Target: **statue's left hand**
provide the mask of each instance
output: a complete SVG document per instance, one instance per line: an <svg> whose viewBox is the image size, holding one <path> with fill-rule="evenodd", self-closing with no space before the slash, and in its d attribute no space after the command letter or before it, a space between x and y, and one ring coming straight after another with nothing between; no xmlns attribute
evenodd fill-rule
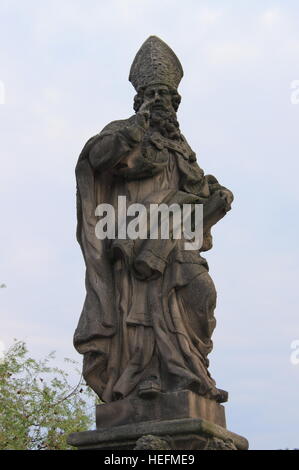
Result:
<svg viewBox="0 0 299 470"><path fill-rule="evenodd" d="M231 203L233 199L233 195L230 191L225 188L215 190L212 195L208 199L203 208L204 214L204 230L205 232L218 222L220 219L224 217L227 212L231 209Z"/></svg>
<svg viewBox="0 0 299 470"><path fill-rule="evenodd" d="M225 206L224 206L227 213L230 209L231 211L231 203L232 203L234 198L232 192L229 190L225 188L223 188L216 191L216 195L218 192L218 196L225 202Z"/></svg>

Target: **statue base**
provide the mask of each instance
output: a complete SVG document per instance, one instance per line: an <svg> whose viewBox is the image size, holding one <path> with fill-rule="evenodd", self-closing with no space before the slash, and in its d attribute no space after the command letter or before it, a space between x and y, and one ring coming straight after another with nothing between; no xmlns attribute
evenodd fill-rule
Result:
<svg viewBox="0 0 299 470"><path fill-rule="evenodd" d="M161 421L165 421L173 419L194 418L201 418L219 425L226 428L225 413L224 407L215 401L198 395L193 392L185 390L169 393L159 393L150 398L130 397L110 403L96 406L96 426L98 430L104 427L118 426L127 424L131 424L156 420Z"/></svg>
<svg viewBox="0 0 299 470"><path fill-rule="evenodd" d="M229 431L226 428L224 407L216 402L197 395L189 390L170 393L159 393L151 399L145 399L137 397L125 399L106 404L96 406L96 430L69 434L68 443L81 450L93 449L104 450L210 450L248 450L248 442L245 438Z"/></svg>
<svg viewBox="0 0 299 470"><path fill-rule="evenodd" d="M112 427L89 431L70 434L68 438L68 444L73 446L80 450L193 450L248 450L248 441L243 437L231 432L220 426L202 419L190 419L177 419L166 421L153 421Z"/></svg>

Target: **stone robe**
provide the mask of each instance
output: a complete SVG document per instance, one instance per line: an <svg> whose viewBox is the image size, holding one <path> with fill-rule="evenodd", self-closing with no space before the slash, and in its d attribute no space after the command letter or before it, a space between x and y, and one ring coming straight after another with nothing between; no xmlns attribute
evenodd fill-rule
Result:
<svg viewBox="0 0 299 470"><path fill-rule="evenodd" d="M210 217L209 208L204 214L209 222L204 227L204 243L201 250L184 251L184 240L98 240L95 234L95 227L98 219L95 215L95 208L102 203L108 203L117 208L118 196L126 196L128 203L179 203L207 203L216 191L222 188L213 176L205 176L197 164L195 155L184 138L179 141L166 139L156 132L145 131L138 126L135 115L126 120L112 122L99 134L89 140L82 151L76 168L78 225L77 235L86 263L86 298L74 339L75 348L84 355L83 373L87 382L104 402L111 402L137 393L139 384L150 377L160 381L162 392L188 389L208 397L218 399L219 393L209 373L207 356L212 349L212 333L215 327L214 309L216 302L216 292L213 282L208 273L208 264L199 252L211 249L210 227L226 214L226 209L220 204ZM149 268L145 273L141 266Z"/></svg>

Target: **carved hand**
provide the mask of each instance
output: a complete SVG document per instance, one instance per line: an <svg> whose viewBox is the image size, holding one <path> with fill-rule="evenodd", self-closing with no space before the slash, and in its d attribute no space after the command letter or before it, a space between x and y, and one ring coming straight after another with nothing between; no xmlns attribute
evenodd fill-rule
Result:
<svg viewBox="0 0 299 470"><path fill-rule="evenodd" d="M224 217L227 212L231 209L231 203L233 200L233 195L230 191L225 188L216 190L204 205L203 212L204 210L204 231L208 230L214 225L222 218Z"/></svg>
<svg viewBox="0 0 299 470"><path fill-rule="evenodd" d="M136 115L137 123L137 124L145 130L147 130L149 127L150 113L149 109L151 102L152 101L145 101L140 108Z"/></svg>
<svg viewBox="0 0 299 470"><path fill-rule="evenodd" d="M231 210L231 203L232 203L234 198L232 192L225 188L224 188L215 192L214 194L217 194L217 198L218 197L224 201L225 205L224 207L226 212L229 212L227 211Z"/></svg>

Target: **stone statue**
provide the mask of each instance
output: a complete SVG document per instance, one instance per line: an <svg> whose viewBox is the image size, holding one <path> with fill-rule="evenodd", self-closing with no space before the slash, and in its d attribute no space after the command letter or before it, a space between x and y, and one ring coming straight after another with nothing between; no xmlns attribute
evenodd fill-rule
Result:
<svg viewBox="0 0 299 470"><path fill-rule="evenodd" d="M102 131L87 142L81 154L76 168L77 186L77 211L78 217L77 236L86 264L86 298L74 339L75 348L84 355L83 372L86 382L106 404L132 397L148 401L158 395L186 390L219 403L227 400L226 392L218 389L208 370L208 355L212 349L212 335L216 322L214 315L216 291L208 270L208 264L201 254L212 247L211 228L230 210L233 197L232 193L220 184L214 176L205 174L197 163L196 156L181 132L176 114L181 98L177 90L183 75L182 66L173 51L159 37L151 36L145 41L133 61L129 78L137 93L134 100L135 114L127 119L110 122ZM99 239L96 235L96 226L99 219L95 212L99 204L110 204L117 209L119 196L126 196L127 204L140 203L147 208L151 204L183 204L203 205L203 243L199 249L184 250L184 239L130 239L119 236L113 239Z"/></svg>

